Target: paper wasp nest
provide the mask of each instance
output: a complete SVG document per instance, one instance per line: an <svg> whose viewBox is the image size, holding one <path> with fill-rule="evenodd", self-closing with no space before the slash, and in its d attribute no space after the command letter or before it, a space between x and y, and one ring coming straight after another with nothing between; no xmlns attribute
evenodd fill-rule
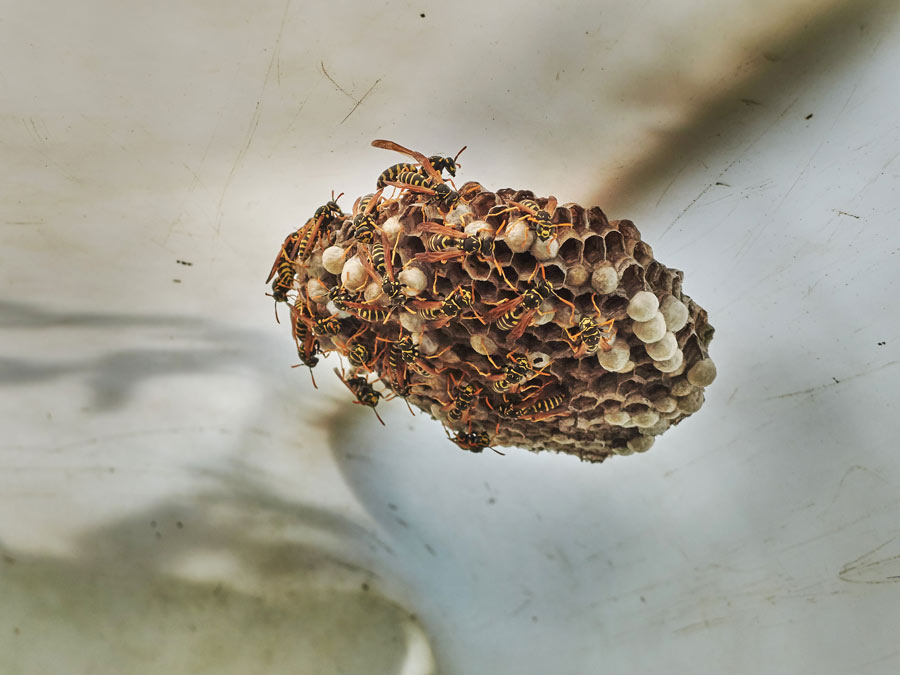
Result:
<svg viewBox="0 0 900 675"><path fill-rule="evenodd" d="M631 221L609 221L600 209L568 204L557 207L550 218L554 226L552 238L539 239L526 211L515 204L532 203L549 212L548 199L536 198L531 192L506 189L490 192L473 182L459 187L460 202L445 211L430 195L403 190L370 211L377 224L375 242L383 242L387 264L379 266L378 250L359 242L350 213L322 226L321 244L293 263L290 302L301 357L335 349L351 359L343 378L361 401L371 406L395 393L442 422L459 446L477 452L487 446L512 446L569 453L589 461L602 461L610 455L646 451L666 429L699 410L716 370L706 351L713 334L706 312L682 292L682 273L659 264ZM493 241L493 252L462 252L463 235ZM542 281L548 282L537 310L527 312L522 297ZM585 316L602 327L599 331L585 330ZM518 314L528 320L527 326L512 327ZM394 281L393 298L385 290L384 281ZM321 327L333 319L331 336ZM366 403L358 388L369 389ZM443 232L443 242L432 238Z"/></svg>

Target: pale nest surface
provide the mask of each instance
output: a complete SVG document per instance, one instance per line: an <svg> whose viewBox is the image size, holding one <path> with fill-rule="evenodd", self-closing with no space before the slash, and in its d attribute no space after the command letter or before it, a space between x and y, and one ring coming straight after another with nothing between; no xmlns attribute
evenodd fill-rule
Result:
<svg viewBox="0 0 900 675"><path fill-rule="evenodd" d="M485 432L491 445L563 452L591 461L648 450L658 435L701 408L705 387L715 379L715 367L707 352L713 333L705 311L682 291L683 273L659 263L631 220L608 221L602 210L564 203L552 213L552 222L560 224L550 241L537 238L525 211L512 204L532 199L544 209L549 200L509 188L491 192L472 182L459 188L463 199L445 214L424 195L403 193L372 211L389 252L394 251L391 275L401 284L407 304L391 304L369 262L369 248L355 240L351 214L329 225L328 238L304 261L297 261L293 288L298 294L294 305L308 307L309 322L334 315L340 319L340 332L332 337L319 336L319 349L347 354L356 343L366 346L369 361L344 373L368 379L383 397L406 386L407 401L438 419L453 433ZM422 255L434 249L425 222L436 223L481 238L494 238L493 256L466 254L441 262L425 262ZM516 341L495 317L501 303L520 297L542 278L553 287ZM586 349L578 330L581 318L590 316L598 323L615 320L598 350ZM357 313L341 311L331 299L337 288L360 305L391 310L386 319L366 321ZM473 304L453 317L421 311L454 296L460 288L472 292ZM515 355L527 358L528 375L504 392L494 390ZM417 347L416 361L400 366L395 345L406 335ZM470 406L455 420L454 401L466 384L476 391Z"/></svg>

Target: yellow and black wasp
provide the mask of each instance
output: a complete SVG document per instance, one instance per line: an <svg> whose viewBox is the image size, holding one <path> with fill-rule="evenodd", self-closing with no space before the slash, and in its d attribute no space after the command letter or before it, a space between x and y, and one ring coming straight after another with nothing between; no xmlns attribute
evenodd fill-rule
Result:
<svg viewBox="0 0 900 675"><path fill-rule="evenodd" d="M523 216L540 241L547 241L554 237L557 229L563 227L571 227L573 223L553 223L552 218L557 206L557 199L551 195L548 199L546 206L542 209L536 201L529 199L523 199L519 201L509 201L513 206L527 215Z"/></svg>
<svg viewBox="0 0 900 675"><path fill-rule="evenodd" d="M389 310L379 305L357 302L353 298L346 290L339 287L333 287L329 293L329 299L333 302L336 309L346 312L363 321L370 323L382 323L386 321L392 310Z"/></svg>
<svg viewBox="0 0 900 675"><path fill-rule="evenodd" d="M417 152L404 147L394 142L385 140L374 140L371 145L378 148L396 151L413 157L420 164L420 170L402 170L391 176L392 180L384 180L384 186L390 185L411 192L433 196L444 211L450 211L460 200L459 194L445 183L441 174L432 164L429 158Z"/></svg>
<svg viewBox="0 0 900 675"><path fill-rule="evenodd" d="M377 188L384 188L391 182L396 181L401 173L410 172L424 173L424 164L407 163L394 164L380 174L377 180ZM463 147L454 157L431 156L427 158L433 169L438 172L446 171L454 177L459 166L457 162L458 158L467 147ZM389 141L376 141L373 145L380 148L394 150L413 156L411 151L407 151L396 144ZM389 148L386 144L390 144Z"/></svg>
<svg viewBox="0 0 900 675"><path fill-rule="evenodd" d="M473 308L474 298L472 291L461 286L457 287L441 300L431 301L420 300L413 302L413 306L421 317L429 321L436 321L434 328L440 328L447 324L451 319L460 315L466 311L472 311L473 317L482 323L485 322Z"/></svg>
<svg viewBox="0 0 900 675"><path fill-rule="evenodd" d="M374 194L366 195L360 198L355 205L353 212L352 228L350 235L355 238L357 242L367 245L371 244L374 239L375 233L377 229L377 222L372 212L378 208L381 199L382 191L380 189Z"/></svg>
<svg viewBox="0 0 900 675"><path fill-rule="evenodd" d="M573 337L568 328L564 329L575 351L574 358L579 358L585 354L593 354L600 350L608 351L612 348L611 344L615 337L616 331L614 325L615 319L609 319L601 322L598 317L602 318L600 310L596 303L594 294L591 294L591 300L597 316L582 316L578 323L579 330Z"/></svg>
<svg viewBox="0 0 900 675"><path fill-rule="evenodd" d="M498 454L503 455L505 454L491 447L492 439L486 432L478 431L457 432L452 437L445 427L445 432L450 440L460 448L473 453L481 453L485 448L489 448Z"/></svg>
<svg viewBox="0 0 900 675"><path fill-rule="evenodd" d="M540 305L552 295L575 310L574 304L556 294L553 286L545 277L536 282L528 281L532 285L522 295L503 302L488 312L485 317L489 324L493 322L500 331L509 331L508 339L512 342L517 342L531 322L535 314L541 313ZM544 277L544 267L535 268L535 274L539 268Z"/></svg>
<svg viewBox="0 0 900 675"><path fill-rule="evenodd" d="M346 378L336 367L334 371L345 385L352 392L356 398L355 403L371 407L377 418L383 425L385 424L375 408L383 395L373 388L366 378L359 377L355 377Z"/></svg>
<svg viewBox="0 0 900 675"><path fill-rule="evenodd" d="M475 402L481 389L470 383L457 383L451 374L448 378L448 394L450 401L443 405L443 409L447 411L447 417L454 421L460 421Z"/></svg>
<svg viewBox="0 0 900 675"><path fill-rule="evenodd" d="M358 340L368 329L368 325L365 324L345 341L333 337L332 342L340 353L347 358L351 365L354 366L354 372L363 369L368 372L372 372L372 367L377 358L377 354L373 356L371 351L367 344Z"/></svg>
<svg viewBox="0 0 900 675"><path fill-rule="evenodd" d="M526 419L530 421L538 421L552 417L570 414L564 410L557 410L565 401L567 397L561 393L543 398L537 398L550 383L546 383L527 395L520 393L504 393L501 402L497 408L499 417L507 419ZM499 431L499 419L496 427Z"/></svg>
<svg viewBox="0 0 900 675"><path fill-rule="evenodd" d="M383 382L393 391L395 396L402 397L411 413L415 415L407 399L415 386L420 386L420 383L411 383L408 378L410 371L407 361L409 349L404 355L404 348L398 347L396 343L392 343L390 348L384 351L379 371ZM387 341L383 338L376 338L377 341Z"/></svg>
<svg viewBox="0 0 900 675"><path fill-rule="evenodd" d="M323 228L331 225L345 216L337 203L342 194L316 209L314 215L299 231L299 238L290 256L292 260L304 260L312 253L322 234Z"/></svg>
<svg viewBox="0 0 900 675"><path fill-rule="evenodd" d="M300 233L296 231L290 233L285 239L266 280L266 284L275 277L272 283L272 296L276 302L288 302L287 294L293 287L295 272L294 258L292 257L300 238ZM276 320L278 320L277 313L277 304L276 307Z"/></svg>
<svg viewBox="0 0 900 675"><path fill-rule="evenodd" d="M510 287L514 288L505 275L502 267L494 257L495 245L493 236L485 236L471 235L459 230L429 221L420 224L419 230L431 234L426 240L427 251L418 254L413 258L428 263L441 263L468 256L476 256L483 262L494 265L499 275Z"/></svg>
<svg viewBox="0 0 900 675"><path fill-rule="evenodd" d="M565 394L560 393L544 398L540 399L520 410L518 417L532 421L538 421L546 418L570 414L564 410L558 410L568 398Z"/></svg>
<svg viewBox="0 0 900 675"><path fill-rule="evenodd" d="M309 368L313 386L317 388L312 368L318 364L319 343L312 329L312 319L306 314L299 298L291 307L293 338L297 347L298 355L301 363L294 367L305 366Z"/></svg>
<svg viewBox="0 0 900 675"><path fill-rule="evenodd" d="M375 340L391 343L388 350L389 358L389 365L396 370L402 366L412 369L425 377L431 377L443 372L445 368L435 368L425 362L429 359L437 359L452 347L448 346L442 350L429 356L422 356L421 352L410 336L401 334L397 340L393 341L379 337Z"/></svg>
<svg viewBox="0 0 900 675"><path fill-rule="evenodd" d="M511 352L507 356L510 363L505 364L503 368L503 374L496 377L492 384L492 390L497 393L502 393L510 391L529 379L535 376L535 372L526 356Z"/></svg>
<svg viewBox="0 0 900 675"><path fill-rule="evenodd" d="M342 331L343 327L341 320L334 316L328 316L314 321L312 328L313 333L317 336L331 336L339 334Z"/></svg>
<svg viewBox="0 0 900 675"><path fill-rule="evenodd" d="M285 239L267 278L266 283L275 278L272 284L272 296L276 302L284 302L288 300L287 294L292 289L295 273L295 264L297 260L303 260L309 255L319 239L322 224L329 224L344 216L336 202L341 194L316 210L314 216L300 229L289 234Z"/></svg>
<svg viewBox="0 0 900 675"><path fill-rule="evenodd" d="M380 281L383 294L388 296L392 305L404 305L409 301L409 297L403 292L403 287L394 277L394 268L397 257L397 245L399 241L399 235L389 256L385 253L388 248L387 239L383 231L378 228L376 221L370 214L370 210L380 197L380 190L374 195L368 196L359 202L358 208L365 209L354 217L353 234L358 244L363 247L364 253L360 259L371 277Z"/></svg>

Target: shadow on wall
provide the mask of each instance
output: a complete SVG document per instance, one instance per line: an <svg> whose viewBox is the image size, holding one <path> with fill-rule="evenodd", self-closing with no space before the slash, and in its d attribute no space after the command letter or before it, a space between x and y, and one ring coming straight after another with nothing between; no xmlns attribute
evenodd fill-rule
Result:
<svg viewBox="0 0 900 675"><path fill-rule="evenodd" d="M782 39L759 42L748 50L753 54L749 61L739 65L729 86L720 85L709 91L684 90L682 102L690 102L683 115L683 122L674 128L647 131L654 139L643 145L645 153L624 163L624 169L615 173L614 178L591 197L590 202L600 204L610 213L630 213L651 198L660 199L685 167L699 163L713 166L710 160L720 157L718 176L722 176L783 116L789 114L801 120L817 111L803 100L804 90L813 83L826 78L837 83L846 81L842 71L857 69L878 46L885 27L898 17L898 5L882 0L852 0L823 9L810 21L797 24L794 31ZM635 101L658 89L652 85L667 73L655 64L643 71L631 72L619 91L603 91L603 95Z"/></svg>
<svg viewBox="0 0 900 675"><path fill-rule="evenodd" d="M282 498L273 487L272 473L285 467L283 429L304 428L306 417L331 405L330 394L319 391L315 402L303 399L313 391L308 377L295 376L288 368L292 343L271 345L268 336L189 316L50 311L6 301L0 305L0 331L15 338L25 358L8 357L0 366L0 384L11 388L34 383L52 388L78 378L87 381L96 409L78 413L77 401L50 399L87 419L97 409L111 413L96 428L167 427L182 414L191 417L190 395L215 394L216 375L238 373L243 392L237 403L210 407L233 439L213 454L202 455L203 446L220 443L215 433L192 437L183 430L154 446L147 433L100 434L89 452L110 459L142 437L142 456L168 458L162 472L106 473L101 489L111 490L106 506L102 495L84 495L95 484L75 478L66 484L66 504L83 498L108 514L121 507L130 485L141 495L147 486L130 484L136 474L148 484L173 477L177 496L82 534L64 557L0 548L0 672L79 675L96 672L159 673L375 673L421 675L435 672L427 637L411 612L385 597L390 591L382 579L357 565L376 556L391 557L392 550L371 530L295 491ZM158 408L139 411L133 402L136 389L149 378L193 377L191 384ZM58 446L50 437L34 447L59 451L63 466L80 466L86 459L69 445ZM307 453L312 473L317 472L315 435L308 434L287 447ZM171 473L171 446L184 451L183 471ZM302 405L306 413L292 418L287 411ZM48 514L59 500L50 496ZM290 385L289 396L278 389Z"/></svg>
<svg viewBox="0 0 900 675"><path fill-rule="evenodd" d="M836 482L853 464L854 429L842 420L840 402L835 398L764 400L770 382L759 380L742 407L716 396L700 416L708 430L698 437L680 428L669 432L648 455L616 458L602 465L581 464L574 457L511 450L506 457L462 452L445 439L439 424L422 413L411 419L403 404L383 410L385 429L363 412L330 425L330 445L347 482L396 552L394 573L402 576L420 599L419 613L431 630L438 663L453 663L454 672L477 672L490 662L496 672L551 673L559 653L571 655L588 672L606 662L611 673L624 663L640 661L634 642L644 644L648 623L661 648L679 641L678 629L716 615L752 632L755 622L780 622L784 607L771 599L792 603L798 622L816 623L817 605L809 603L811 577L795 571L806 568L811 550L823 562L820 575L812 578L823 602L867 592L840 581L839 572L847 556L842 528L864 508L880 513L890 498L889 480L863 497L847 513L833 507ZM792 636L799 653L816 653L818 633L799 631ZM806 355L801 341L782 353L786 364ZM787 448L783 442L800 428L808 442ZM515 653L498 653L505 636L515 636ZM724 424L733 432L719 440L709 429ZM824 497L810 504L810 494ZM732 372L748 372L736 364Z"/></svg>
<svg viewBox="0 0 900 675"><path fill-rule="evenodd" d="M197 317L159 314L107 314L92 312L62 312L0 299L0 330L34 346L54 335L63 337L65 348L34 350L51 356L38 358L0 357L0 387L46 382L69 376L82 376L93 393L92 410L109 411L127 406L136 387L147 379L171 376L190 376L241 370L260 360L260 355L274 351L265 344L266 336L259 332L239 329ZM101 353L80 358L78 350L95 346ZM289 336L283 346L285 354L290 354ZM151 342L160 346L136 346Z"/></svg>
<svg viewBox="0 0 900 675"><path fill-rule="evenodd" d="M434 671L427 639L413 615L377 593L378 579L328 552L339 548L338 540L374 547L385 546L359 525L313 506L282 500L253 484L249 467L234 467L227 473L211 474L220 487L186 501L172 501L82 535L70 557L53 557L21 553L0 546L0 597L0 669L4 672L73 675L97 672L160 673L227 673L394 674L426 675Z"/></svg>

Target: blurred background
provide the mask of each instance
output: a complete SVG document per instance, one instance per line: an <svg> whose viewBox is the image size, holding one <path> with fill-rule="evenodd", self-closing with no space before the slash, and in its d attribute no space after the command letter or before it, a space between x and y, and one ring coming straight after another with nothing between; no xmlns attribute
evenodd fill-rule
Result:
<svg viewBox="0 0 900 675"><path fill-rule="evenodd" d="M0 672L13 674L168 673L464 674L473 673L895 673L900 665L900 509L897 405L900 346L900 124L900 7L870 0L710 0L544 3L333 2L319 6L294 0L156 2L6 3L0 21L0 233L0 425ZM528 188L634 220L660 262L685 271L684 291L709 311L718 376L701 411L659 439L651 452L588 466L569 456L460 452L436 423L396 403L384 406L385 428L320 364L314 390L285 325L276 325L263 280L283 238L336 190L346 209L396 157L368 145L381 136L430 153L465 151L459 176L492 187Z"/></svg>

